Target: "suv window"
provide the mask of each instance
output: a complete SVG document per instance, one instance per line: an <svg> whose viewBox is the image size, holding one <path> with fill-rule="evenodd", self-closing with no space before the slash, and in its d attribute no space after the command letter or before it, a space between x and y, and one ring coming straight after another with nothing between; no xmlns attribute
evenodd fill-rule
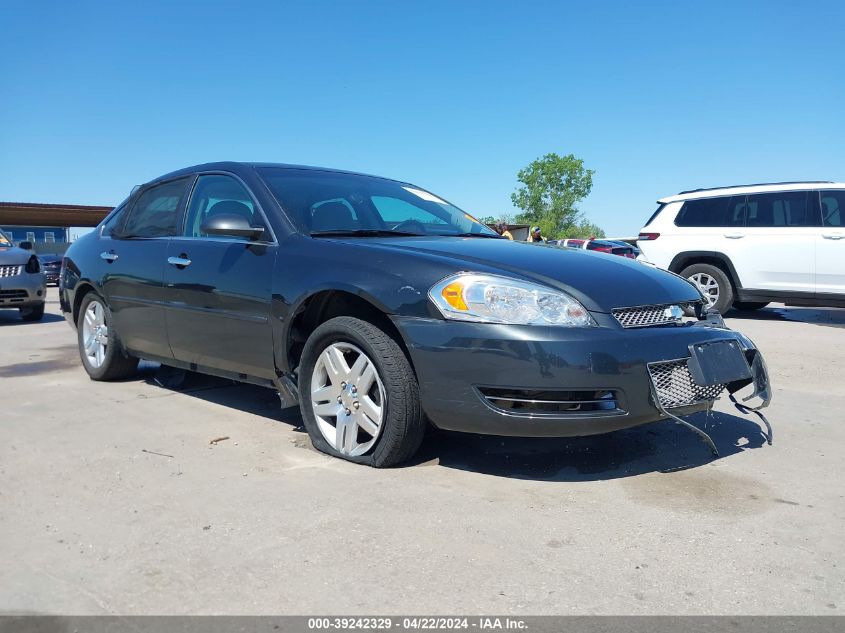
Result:
<svg viewBox="0 0 845 633"><path fill-rule="evenodd" d="M152 187L140 195L130 212L126 221L120 231L120 237L160 237L176 235L177 213L181 202L185 195L189 178L184 178Z"/></svg>
<svg viewBox="0 0 845 633"><path fill-rule="evenodd" d="M201 231L202 224L209 218L222 214L244 216L252 226L255 212L253 200L244 186L237 179L223 175L204 175L199 177L191 197L184 228L183 234L190 237L209 237ZM230 239L247 239L233 237Z"/></svg>
<svg viewBox="0 0 845 633"><path fill-rule="evenodd" d="M798 192L780 192L748 195L747 200L747 227L783 227L806 226L811 225L807 190Z"/></svg>
<svg viewBox="0 0 845 633"><path fill-rule="evenodd" d="M720 227L743 226L745 219L745 196L732 196L700 199L685 201L675 220L676 227Z"/></svg>
<svg viewBox="0 0 845 633"><path fill-rule="evenodd" d="M845 191L820 191L821 199L822 221L823 226L830 226L841 227L845 226Z"/></svg>

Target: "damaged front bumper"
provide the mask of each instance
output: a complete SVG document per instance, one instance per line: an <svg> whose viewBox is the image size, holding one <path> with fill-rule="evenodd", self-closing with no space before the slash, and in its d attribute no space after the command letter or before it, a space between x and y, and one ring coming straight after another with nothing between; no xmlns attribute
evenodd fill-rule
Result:
<svg viewBox="0 0 845 633"><path fill-rule="evenodd" d="M726 391L732 397L750 385L757 403L740 401L748 412L765 407L770 399L769 380L761 354L747 337L726 327L719 317L676 326L623 329L607 315L595 315L601 327L577 329L456 322L420 318L394 317L395 323L407 347L419 381L423 410L436 427L447 430L505 436L562 437L598 434L709 410L714 400ZM691 346L729 341L739 348L748 368L733 375L720 375L721 384L696 384L688 365ZM663 382L654 380L659 370Z"/></svg>

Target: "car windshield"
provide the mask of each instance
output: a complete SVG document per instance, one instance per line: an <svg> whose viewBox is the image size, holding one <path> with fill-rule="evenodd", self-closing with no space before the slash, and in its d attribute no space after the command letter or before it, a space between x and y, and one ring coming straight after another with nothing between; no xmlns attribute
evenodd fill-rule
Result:
<svg viewBox="0 0 845 633"><path fill-rule="evenodd" d="M0 246L5 246L7 247L12 245L10 240L1 230L0 233Z"/></svg>
<svg viewBox="0 0 845 633"><path fill-rule="evenodd" d="M370 176L315 170L267 167L258 170L285 211L303 233L315 236L326 235L346 235L366 237L398 235L439 235L444 236L499 237L496 233L471 216L433 194L409 184Z"/></svg>

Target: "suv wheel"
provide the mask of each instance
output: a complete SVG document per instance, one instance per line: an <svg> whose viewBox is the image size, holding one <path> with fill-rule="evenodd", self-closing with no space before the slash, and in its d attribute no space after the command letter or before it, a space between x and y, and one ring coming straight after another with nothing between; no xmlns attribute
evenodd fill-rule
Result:
<svg viewBox="0 0 845 633"><path fill-rule="evenodd" d="M304 347L299 372L299 393L304 423L313 444L319 451L351 461L378 467L388 467L409 459L419 447L425 433L425 421L420 408L418 383L408 360L396 341L376 326L356 318L339 316L324 323L311 334Z"/></svg>
<svg viewBox="0 0 845 633"><path fill-rule="evenodd" d="M83 366L91 379L99 381L105 381L129 377L136 371L139 359L128 355L123 351L118 335L113 325L112 315L104 300L97 293L92 292L85 296L80 307L77 325L78 345Z"/></svg>
<svg viewBox="0 0 845 633"><path fill-rule="evenodd" d="M43 319L46 304L42 303L35 306L19 309L22 320L28 322L39 321Z"/></svg>
<svg viewBox="0 0 845 633"><path fill-rule="evenodd" d="M701 263L689 266L682 271L680 275L695 284L704 296L706 301L705 309L716 308L722 315L733 305L733 287L727 275L718 267L708 264Z"/></svg>

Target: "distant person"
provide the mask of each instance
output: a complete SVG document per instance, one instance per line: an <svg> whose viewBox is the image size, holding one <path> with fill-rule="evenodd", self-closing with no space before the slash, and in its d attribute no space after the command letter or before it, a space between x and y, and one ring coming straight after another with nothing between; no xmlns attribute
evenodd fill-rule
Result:
<svg viewBox="0 0 845 633"><path fill-rule="evenodd" d="M530 233L527 239L528 242L537 243L546 243L547 239L542 236L541 229L538 225L532 228Z"/></svg>
<svg viewBox="0 0 845 633"><path fill-rule="evenodd" d="M498 234L512 241L515 239L509 230L506 222L501 221L496 224L495 229Z"/></svg>

